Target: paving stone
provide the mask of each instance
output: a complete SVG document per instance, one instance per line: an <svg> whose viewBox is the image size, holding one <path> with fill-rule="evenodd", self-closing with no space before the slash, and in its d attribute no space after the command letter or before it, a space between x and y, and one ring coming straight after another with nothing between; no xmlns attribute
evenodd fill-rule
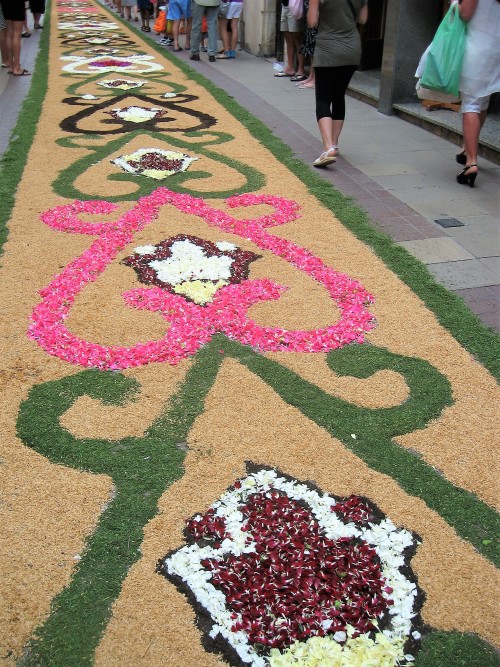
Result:
<svg viewBox="0 0 500 667"><path fill-rule="evenodd" d="M478 259L429 264L427 268L436 279L436 280L449 289L453 290L484 286L495 285L499 282L498 276Z"/></svg>
<svg viewBox="0 0 500 667"><path fill-rule="evenodd" d="M453 239L447 236L445 237L411 241L407 241L400 244L404 247L426 265L447 262L454 262L462 260L474 259L474 255L466 250Z"/></svg>

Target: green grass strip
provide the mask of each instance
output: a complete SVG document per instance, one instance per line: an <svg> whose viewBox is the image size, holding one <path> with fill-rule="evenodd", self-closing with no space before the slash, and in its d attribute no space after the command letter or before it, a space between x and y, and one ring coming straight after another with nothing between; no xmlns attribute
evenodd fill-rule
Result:
<svg viewBox="0 0 500 667"><path fill-rule="evenodd" d="M424 637L421 650L417 655L414 667L500 667L500 657L494 648L475 635L450 632L438 631Z"/></svg>
<svg viewBox="0 0 500 667"><path fill-rule="evenodd" d="M464 539L468 541L486 558L498 566L500 562L498 543L500 524L496 511L469 492L454 485L417 455L396 444L392 438L424 427L452 402L450 386L446 378L427 362L420 359L405 357L369 345L351 346L328 353L328 364L335 373L357 377L366 377L381 369L394 370L403 376L410 391L410 397L400 406L381 409L368 409L349 403L327 393L283 366L237 343L222 338L219 345L270 386L286 403L295 407L309 419L340 440L372 469L391 477L410 495L420 498L443 518Z"/></svg>
<svg viewBox="0 0 500 667"><path fill-rule="evenodd" d="M23 173L31 146L33 142L44 99L48 88L48 57L50 37L50 28L49 21L45 21L44 30L40 32L40 38L39 50L31 77L31 84L30 91L21 108L15 128L12 133L9 144L0 162L0 255L3 251L3 247L8 235L7 224L11 217L15 201L17 189ZM48 0L46 10L46 16L49 15L52 0Z"/></svg>
<svg viewBox="0 0 500 667"><path fill-rule="evenodd" d="M144 526L157 512L157 501L171 483L182 476L185 453L178 445L184 442L195 419L203 410L205 397L213 383L222 359L220 354L208 348L199 353L184 382L161 417L149 427L143 437L132 437L114 441L95 439L77 439L59 425L59 419L79 396L86 395L110 405L123 404L131 399L137 387L135 380L113 372L86 371L64 379L35 386L21 408L18 420L18 433L24 443L55 463L91 472L110 475L115 485L115 496L103 513L93 535L89 538L80 562L76 568L71 583L53 600L51 614L43 626L38 629L19 664L25 667L82 667L91 665L96 648L110 618L112 604L119 594L128 570L140 557Z"/></svg>

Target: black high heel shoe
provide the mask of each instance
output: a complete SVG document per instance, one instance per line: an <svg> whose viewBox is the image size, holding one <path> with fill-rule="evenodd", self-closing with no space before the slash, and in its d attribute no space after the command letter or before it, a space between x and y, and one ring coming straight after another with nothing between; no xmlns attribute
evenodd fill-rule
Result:
<svg viewBox="0 0 500 667"><path fill-rule="evenodd" d="M477 171L470 173L466 173L469 169L473 167L477 167L477 164L469 164L471 165L466 165L462 171L456 176L457 183L467 185L467 184L471 187L473 187L477 176Z"/></svg>
<svg viewBox="0 0 500 667"><path fill-rule="evenodd" d="M466 165L466 155L465 150L457 154L456 155L456 162L463 165Z"/></svg>

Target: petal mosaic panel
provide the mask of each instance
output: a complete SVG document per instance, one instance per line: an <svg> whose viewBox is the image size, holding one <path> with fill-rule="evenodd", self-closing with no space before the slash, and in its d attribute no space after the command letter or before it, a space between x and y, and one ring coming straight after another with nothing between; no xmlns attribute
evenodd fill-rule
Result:
<svg viewBox="0 0 500 667"><path fill-rule="evenodd" d="M290 155L286 148L232 99L94 0L59 0L46 15L41 47L48 63L48 89L32 146L16 152L15 161L28 157L9 218L0 292L4 309L0 385L3 400L1 457L6 473L1 519L5 527L2 566L6 605L0 616L0 651L7 665L182 667L220 665L366 667L492 667L497 664L495 599L483 593L495 578L495 473L488 461L496 426L494 378L438 322L434 314L352 230L370 236L364 214ZM378 251L389 242L378 237Z"/></svg>

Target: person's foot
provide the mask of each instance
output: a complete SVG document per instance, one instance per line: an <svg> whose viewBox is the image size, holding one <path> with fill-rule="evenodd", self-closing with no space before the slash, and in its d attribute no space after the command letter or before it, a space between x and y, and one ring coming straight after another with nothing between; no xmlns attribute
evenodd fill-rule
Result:
<svg viewBox="0 0 500 667"><path fill-rule="evenodd" d="M13 75L11 76L28 76L32 74L28 71L29 70L23 69L19 71L15 71L9 72Z"/></svg>
<svg viewBox="0 0 500 667"><path fill-rule="evenodd" d="M324 167L335 162L337 158L338 151L337 147L332 146L324 152L313 162L313 166L318 167Z"/></svg>
<svg viewBox="0 0 500 667"><path fill-rule="evenodd" d="M460 184L468 185L472 188L474 185L478 172L478 167L476 163L467 165L467 163L464 168L456 177L457 182Z"/></svg>
<svg viewBox="0 0 500 667"><path fill-rule="evenodd" d="M301 89L314 89L315 87L315 83L313 82L307 82L307 81L303 83L298 85L298 88Z"/></svg>
<svg viewBox="0 0 500 667"><path fill-rule="evenodd" d="M28 38L33 34L29 31L22 31L21 36L24 38Z"/></svg>
<svg viewBox="0 0 500 667"><path fill-rule="evenodd" d="M209 62L213 63L216 62L216 57L213 55L209 55Z"/></svg>
<svg viewBox="0 0 500 667"><path fill-rule="evenodd" d="M196 61L200 61L200 57L199 53L192 53L190 57L190 60Z"/></svg>

